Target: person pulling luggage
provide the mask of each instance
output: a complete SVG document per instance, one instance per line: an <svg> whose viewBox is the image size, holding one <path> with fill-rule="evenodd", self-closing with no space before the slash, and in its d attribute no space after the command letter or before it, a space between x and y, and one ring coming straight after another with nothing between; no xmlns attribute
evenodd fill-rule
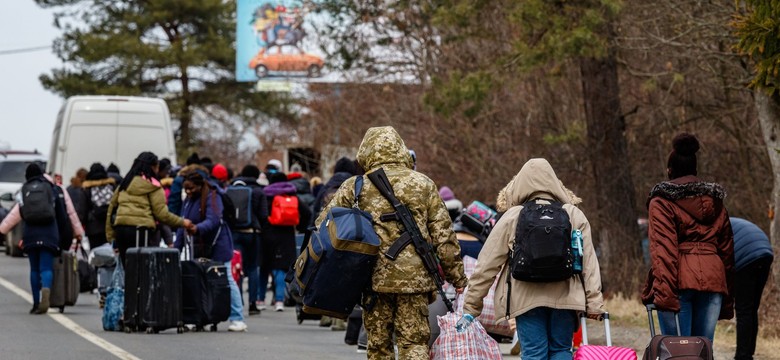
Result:
<svg viewBox="0 0 780 360"><path fill-rule="evenodd" d="M184 178L183 187L186 197L182 206L182 214L185 219L192 222L192 226L186 229L187 233L194 237L194 258L204 257L223 264L230 270L233 253L233 242L230 230L222 218L224 207L222 197L216 185L208 182L208 172L204 167L195 165L182 174ZM230 301L229 331L241 332L247 330L247 326L244 320L241 296L236 283L232 276L227 276L231 292ZM182 250L185 245L185 229L180 228L177 232L175 247Z"/></svg>

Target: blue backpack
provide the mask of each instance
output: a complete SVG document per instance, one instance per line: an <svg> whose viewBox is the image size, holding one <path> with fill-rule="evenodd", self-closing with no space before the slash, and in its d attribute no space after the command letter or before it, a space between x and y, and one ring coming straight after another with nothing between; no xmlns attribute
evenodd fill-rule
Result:
<svg viewBox="0 0 780 360"><path fill-rule="evenodd" d="M332 207L318 229L307 234L310 238L295 263L293 284L302 300L304 313L325 315L342 319L346 319L360 301L362 294L370 285L381 242L373 227L371 214L358 209L358 200L363 184L363 177L357 177L355 183L355 203L351 208L339 207Z"/></svg>

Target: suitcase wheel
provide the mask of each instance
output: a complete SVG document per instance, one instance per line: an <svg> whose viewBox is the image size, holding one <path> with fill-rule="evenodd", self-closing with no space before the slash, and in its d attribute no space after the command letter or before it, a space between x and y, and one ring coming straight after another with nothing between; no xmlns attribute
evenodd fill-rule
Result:
<svg viewBox="0 0 780 360"><path fill-rule="evenodd" d="M212 324L209 329L212 332L217 332L218 329L216 324Z"/></svg>
<svg viewBox="0 0 780 360"><path fill-rule="evenodd" d="M65 307L63 306L61 307L59 307L59 313L64 313L64 311Z"/></svg>

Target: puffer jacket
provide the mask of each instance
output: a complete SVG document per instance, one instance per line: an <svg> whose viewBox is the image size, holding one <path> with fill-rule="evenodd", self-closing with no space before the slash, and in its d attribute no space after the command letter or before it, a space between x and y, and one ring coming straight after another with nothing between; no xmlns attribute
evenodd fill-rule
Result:
<svg viewBox="0 0 780 360"><path fill-rule="evenodd" d="M100 191L114 191L116 187L115 179L106 177L108 178L93 180L86 180L82 185L85 201L81 211L84 213L79 214L79 218L84 220L85 232L89 237L104 233L107 214L105 212L105 207L102 209L95 206L92 201L93 192Z"/></svg>
<svg viewBox="0 0 780 360"><path fill-rule="evenodd" d="M657 184L650 193L648 203L648 238L650 243L651 267L642 297L644 303L654 303L658 309L677 312L680 308L678 297L679 290L692 290L724 294L721 310L720 319L727 319L733 317L733 301L731 292L734 264L733 236L728 213L723 204L726 192L720 185L713 183L706 183L694 176L685 176L673 180Z"/></svg>
<svg viewBox="0 0 780 360"><path fill-rule="evenodd" d="M494 299L497 322L518 316L537 307L583 311L592 314L600 314L604 312L603 299L601 288L600 269L592 241L590 224L582 211L572 204L572 198L562 185L549 163L544 159L530 159L505 189L503 198L508 209L493 228L480 253L474 273L469 280L469 290L466 295L464 312L476 317L482 312L483 300L497 276L499 276ZM526 282L511 278L512 296L507 310L507 278L510 272L506 268L510 251L514 245L516 227L524 203L538 198L553 199L562 203L570 218L572 229L581 229L583 238L583 273L564 281L543 283ZM537 203L550 203L544 200L536 200Z"/></svg>
<svg viewBox="0 0 780 360"><path fill-rule="evenodd" d="M169 212L166 203L164 191L157 180L150 181L140 176L135 176L125 191L115 191L108 208L106 223L106 238L110 244L115 239L113 227L121 225L146 227L155 230L157 221L173 227L181 227L184 219ZM114 208L117 208L115 223L111 225L111 220Z"/></svg>
<svg viewBox="0 0 780 360"><path fill-rule="evenodd" d="M447 281L459 288L465 286L467 282L462 261L459 256L460 248L452 228L450 217L438 192L438 188L433 181L426 176L412 169L412 159L402 139L392 127L374 127L367 131L357 153L357 160L367 173L383 168L393 188L396 197L409 208L424 238L433 245L445 274ZM421 259L415 251L414 246L410 245L403 249L395 261L380 255L372 276L372 287L374 291L384 293L421 293L435 290L436 286L424 267ZM366 178L358 203L359 208L371 214L374 220L374 229L381 240L380 253L385 253L402 233L400 223L396 221L380 222L380 215L394 211L392 206ZM343 182L330 202L319 215L316 224L321 224L330 209L335 206L344 207L351 207L355 201L354 196L355 176Z"/></svg>
<svg viewBox="0 0 780 360"><path fill-rule="evenodd" d="M197 232L193 237L196 245L203 245L211 250L210 254L203 254L195 253L193 257L205 257L223 263L232 260L233 246L231 232L227 225L222 219L223 209L223 205L221 196L217 194L217 190L212 190L208 195L205 205L204 214L202 218L200 209L201 199L199 194L195 194L191 197L186 198L183 203L182 214L185 218L190 219L197 227ZM185 244L185 238L184 229L180 228L177 232L177 236L174 245L178 249L182 250Z"/></svg>

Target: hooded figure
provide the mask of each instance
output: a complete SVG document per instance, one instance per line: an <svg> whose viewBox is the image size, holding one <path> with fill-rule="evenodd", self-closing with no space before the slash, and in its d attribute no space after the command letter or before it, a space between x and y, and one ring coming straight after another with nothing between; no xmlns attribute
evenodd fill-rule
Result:
<svg viewBox="0 0 780 360"><path fill-rule="evenodd" d="M105 228L108 206L116 186L115 179L109 177L105 168L99 163L93 163L83 184L84 197L86 201L83 207L83 213L79 217L85 219L85 232L88 238L91 248L93 249L107 242Z"/></svg>
<svg viewBox="0 0 780 360"><path fill-rule="evenodd" d="M495 292L495 310L498 320L504 320L503 316L516 319L524 359L551 358L557 353L570 352L573 331L576 331L578 321L576 311L586 311L589 317L598 317L604 312L599 265L592 242L590 224L582 211L572 204L572 197L563 186L548 161L544 159L530 159L505 189L503 199L499 203L500 207L506 206L506 211L492 230L480 254L476 268L469 282L469 290L465 298L464 314L469 314L476 318L482 312L483 300L496 277L500 277ZM509 273L504 266L515 243L516 226L524 203L534 201L538 204L549 203L550 199L562 204L570 219L572 230L581 229L583 245L582 274L558 282L524 282L511 278L511 297L507 309L507 277Z"/></svg>
<svg viewBox="0 0 780 360"><path fill-rule="evenodd" d="M697 176L697 164L696 153L699 149L699 143L695 136L683 132L673 139L673 150L669 156L667 170L670 180L655 185L648 198L648 235L651 258L651 269L641 298L645 304L655 304L659 312L659 324L663 335L677 335L674 313L679 312L680 333L684 336L705 336L713 340L717 319L729 319L733 317L732 279L734 275L734 241L728 213L723 203L726 193L719 184L702 182Z"/></svg>
<svg viewBox="0 0 780 360"><path fill-rule="evenodd" d="M372 289L378 293L376 304L371 311L364 311L363 318L368 334L368 346L367 351L369 359L384 359L393 357L392 331L387 330L394 327L399 352L398 357L404 359L429 359L428 342L430 331L427 316L429 303L434 299L436 286L424 267L412 245L404 248L394 261L379 255L372 277ZM391 127L374 127L367 130L357 154L358 164L369 173L383 167L398 199L410 209L423 236L435 248L447 281L457 288L465 287L467 281L459 254L460 248L451 227L451 220L434 182L423 174L412 170L412 158L399 134ZM358 202L359 208L371 214L374 220L374 227L381 240L380 253L386 253L390 247L402 234L402 225L396 221L379 222L381 214L393 212L393 208L370 181L366 180ZM355 176L344 181L330 202L319 215L316 224L321 224L330 208L335 206L351 207L354 201Z"/></svg>

